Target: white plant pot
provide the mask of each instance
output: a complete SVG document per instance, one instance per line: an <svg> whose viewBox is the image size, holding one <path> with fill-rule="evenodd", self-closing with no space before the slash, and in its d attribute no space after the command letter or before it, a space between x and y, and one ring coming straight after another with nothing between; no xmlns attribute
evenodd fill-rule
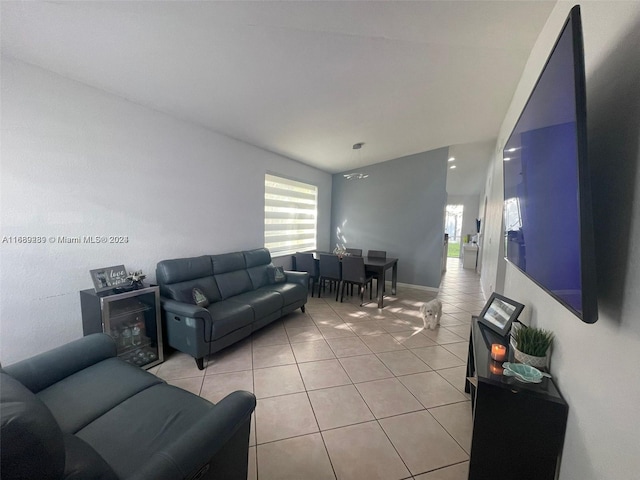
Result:
<svg viewBox="0 0 640 480"><path fill-rule="evenodd" d="M514 357L517 362L532 366L539 369L547 369L549 365L549 351L546 356L541 357L535 356L530 355L523 352L514 347Z"/></svg>
<svg viewBox="0 0 640 480"><path fill-rule="evenodd" d="M515 333L520 327L518 324L513 326L510 338L510 347L513 352L514 361L524 364L549 372L550 366L550 360L552 347L550 346L547 350L546 355L542 357L533 356L525 353L517 349L514 337Z"/></svg>

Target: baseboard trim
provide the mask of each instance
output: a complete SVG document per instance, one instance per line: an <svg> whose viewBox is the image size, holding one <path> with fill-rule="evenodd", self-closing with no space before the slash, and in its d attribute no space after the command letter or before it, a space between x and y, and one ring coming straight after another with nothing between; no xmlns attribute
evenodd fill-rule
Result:
<svg viewBox="0 0 640 480"><path fill-rule="evenodd" d="M434 292L439 292L439 288L430 287L421 285L417 285L405 283L397 282L397 286L400 287L406 287L425 291ZM386 280L385 284L390 288L391 286L391 282Z"/></svg>

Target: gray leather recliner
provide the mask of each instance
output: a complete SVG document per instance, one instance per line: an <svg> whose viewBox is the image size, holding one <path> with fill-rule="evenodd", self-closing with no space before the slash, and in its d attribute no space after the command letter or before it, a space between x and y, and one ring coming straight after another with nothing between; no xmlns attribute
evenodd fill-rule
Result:
<svg viewBox="0 0 640 480"><path fill-rule="evenodd" d="M155 376L116 357L116 346L109 335L94 334L0 370L1 459L0 471L5 479L131 480L226 479L246 480L251 415L256 405L254 394L242 391L234 392L215 404L181 389L169 385Z"/></svg>

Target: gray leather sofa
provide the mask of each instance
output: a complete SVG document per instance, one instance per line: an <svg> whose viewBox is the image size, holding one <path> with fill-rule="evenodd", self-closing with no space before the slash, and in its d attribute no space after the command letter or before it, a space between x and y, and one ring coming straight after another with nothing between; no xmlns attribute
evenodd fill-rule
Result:
<svg viewBox="0 0 640 480"><path fill-rule="evenodd" d="M104 334L94 334L0 370L1 460L0 469L3 479L134 480L223 479L246 479L251 415L256 405L255 397L249 392L237 391L214 404L181 389L169 385L155 376L116 357L116 347L111 337Z"/></svg>
<svg viewBox="0 0 640 480"><path fill-rule="evenodd" d="M308 273L286 271L281 279L277 278L276 269L271 262L270 252L265 247L254 250L214 255L166 260L157 263L156 276L160 289L164 328L168 345L195 358L198 368L204 369L204 358L248 336L255 331L300 307L304 313L308 292ZM206 297L205 306L196 305L193 293L196 288Z"/></svg>

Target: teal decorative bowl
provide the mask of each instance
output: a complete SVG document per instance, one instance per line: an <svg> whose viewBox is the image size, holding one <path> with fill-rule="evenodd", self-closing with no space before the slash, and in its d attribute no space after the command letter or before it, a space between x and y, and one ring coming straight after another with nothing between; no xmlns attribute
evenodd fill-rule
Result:
<svg viewBox="0 0 640 480"><path fill-rule="evenodd" d="M543 377L550 377L550 375L542 372L536 368L526 364L512 363L507 362L503 363L504 373L505 376L514 376L518 380L527 383L540 383Z"/></svg>

